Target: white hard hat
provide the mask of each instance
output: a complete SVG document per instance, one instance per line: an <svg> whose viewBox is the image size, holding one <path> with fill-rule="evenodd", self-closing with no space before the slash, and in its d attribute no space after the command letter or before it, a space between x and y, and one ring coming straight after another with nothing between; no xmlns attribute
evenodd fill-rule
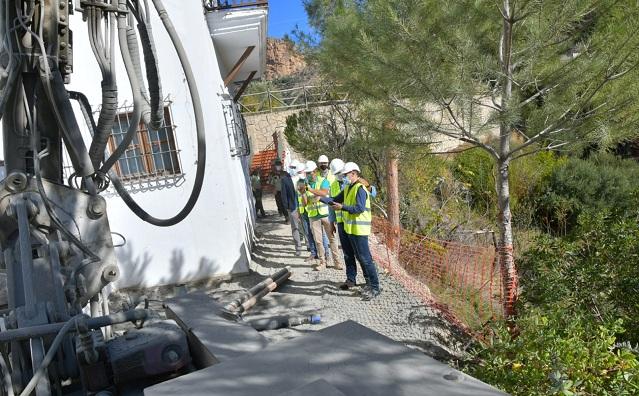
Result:
<svg viewBox="0 0 639 396"><path fill-rule="evenodd" d="M347 162L342 169L340 173L342 174L346 174L354 170L360 172L361 172L359 167L356 163L352 162Z"/></svg>
<svg viewBox="0 0 639 396"><path fill-rule="evenodd" d="M308 172L312 172L316 170L317 168L317 164L313 161L307 161L305 167L305 171Z"/></svg>
<svg viewBox="0 0 639 396"><path fill-rule="evenodd" d="M336 175L341 171L344 166L344 161L338 158L334 158L330 163L330 169L333 174Z"/></svg>
<svg viewBox="0 0 639 396"><path fill-rule="evenodd" d="M290 162L289 168L290 168L298 170L301 166L300 162L298 160L294 160Z"/></svg>
<svg viewBox="0 0 639 396"><path fill-rule="evenodd" d="M329 161L327 156L325 155L320 155L317 162L320 163L328 163Z"/></svg>

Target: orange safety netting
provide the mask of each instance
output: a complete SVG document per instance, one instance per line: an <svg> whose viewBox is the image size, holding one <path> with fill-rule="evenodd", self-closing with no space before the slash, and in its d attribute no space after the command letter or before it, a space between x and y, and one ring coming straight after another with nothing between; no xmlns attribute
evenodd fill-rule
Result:
<svg viewBox="0 0 639 396"><path fill-rule="evenodd" d="M481 246L472 246L455 242L438 240L406 231L394 229L385 219L374 218L371 251L377 264L427 304L438 308L450 320L473 332L478 330L491 319L503 317L505 301L498 253L493 245Z"/></svg>

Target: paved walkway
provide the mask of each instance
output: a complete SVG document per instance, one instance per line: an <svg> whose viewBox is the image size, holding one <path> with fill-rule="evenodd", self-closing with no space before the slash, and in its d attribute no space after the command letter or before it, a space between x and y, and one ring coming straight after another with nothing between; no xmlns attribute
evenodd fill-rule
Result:
<svg viewBox="0 0 639 396"><path fill-rule="evenodd" d="M296 258L290 225L284 223L283 217L278 216L273 196L265 196L263 201L268 216L258 220L256 230L257 242L252 255L251 273L227 280L205 283L201 282L187 285L188 291L203 290L214 298L223 301L233 298L242 291L253 286L268 276L287 266L291 268L292 276L286 283L263 299L244 315L245 320L280 315L302 315L317 313L323 318L320 325L304 325L292 328L266 331L261 333L273 342L288 339L350 319L407 345L418 349L440 360L449 361L461 357L468 338L443 318L437 310L426 306L389 275L380 272L381 295L371 301L362 301L358 293L359 289L340 291L339 286L345 279L345 271L328 268L321 271L312 271L311 262L305 262L306 254ZM161 300L175 294L175 287L143 291L149 298ZM157 302L150 307L161 309L161 304ZM364 281L360 271L357 281Z"/></svg>
<svg viewBox="0 0 639 396"><path fill-rule="evenodd" d="M383 294L371 301L362 301L358 293L359 289L346 291L339 290L339 286L345 279L345 271L328 268L319 272L311 270L311 263L304 261L308 254L296 257L290 228L277 213L274 201L265 196L264 204L268 216L258 221L256 233L259 240L254 250L252 268L255 273L237 281L242 287L250 287L262 278L286 266L291 267L292 275L289 281L253 308L247 318L261 317L291 313L296 314L319 313L323 320L321 325L307 325L294 328L262 332L269 338L276 340L295 337L302 332L311 331L350 319L358 322L398 341L420 349L432 356L445 360L458 356L463 345L467 340L434 309L425 306L391 277L385 274L379 274ZM236 281L221 286L218 293L227 288L234 289ZM360 271L357 281L364 281Z"/></svg>

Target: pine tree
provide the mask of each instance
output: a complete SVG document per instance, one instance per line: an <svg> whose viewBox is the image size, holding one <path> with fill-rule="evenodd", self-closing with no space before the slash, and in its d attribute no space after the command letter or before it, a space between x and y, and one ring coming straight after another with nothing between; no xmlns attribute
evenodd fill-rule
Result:
<svg viewBox="0 0 639 396"><path fill-rule="evenodd" d="M588 145L602 147L635 132L638 119L639 7L635 0L569 0L555 1L533 0L457 0L453 1L415 0L307 0L312 24L322 37L315 54L323 73L348 91L352 100L384 108L381 132L389 133L388 125L393 125L391 144L406 142L428 143L446 137L487 150L496 162L500 261L508 296L506 313L511 316L517 288L517 277L514 261L509 179L509 167L513 160L540 150L561 150Z"/></svg>

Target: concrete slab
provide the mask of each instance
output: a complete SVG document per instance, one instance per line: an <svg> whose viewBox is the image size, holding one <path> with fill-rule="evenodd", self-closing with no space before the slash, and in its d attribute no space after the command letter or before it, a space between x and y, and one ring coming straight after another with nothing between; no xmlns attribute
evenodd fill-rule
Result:
<svg viewBox="0 0 639 396"><path fill-rule="evenodd" d="M211 395L237 396L254 395L279 395L323 378L345 395L386 396L390 395L405 396L429 395L446 396L496 396L505 394L492 387L352 321L347 321L311 334L271 345L259 353L247 354L205 369L146 389L144 395L151 396L185 394L190 396Z"/></svg>
<svg viewBox="0 0 639 396"><path fill-rule="evenodd" d="M195 366L199 369L232 359L247 353L257 352L265 348L268 342L262 335L250 326L230 321L219 316L222 307L205 293L193 293L167 300L164 304L167 318L174 319L187 334Z"/></svg>
<svg viewBox="0 0 639 396"><path fill-rule="evenodd" d="M288 392L283 393L278 396L345 396L344 394L324 379L321 379L308 384L301 387Z"/></svg>

